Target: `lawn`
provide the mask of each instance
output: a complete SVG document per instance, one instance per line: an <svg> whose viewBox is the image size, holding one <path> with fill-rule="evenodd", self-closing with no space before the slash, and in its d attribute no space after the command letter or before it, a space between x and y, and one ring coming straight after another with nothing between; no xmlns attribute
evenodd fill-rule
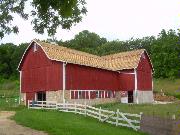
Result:
<svg viewBox="0 0 180 135"><path fill-rule="evenodd" d="M135 113L140 114L138 113L142 112L147 115L152 115L164 117L171 117L174 113L178 119L180 116L180 102L175 102L177 103L165 104L130 104L114 103L98 105L97 107L99 107L110 110L114 110L114 111L118 109L122 112Z"/></svg>
<svg viewBox="0 0 180 135"><path fill-rule="evenodd" d="M143 135L143 133L137 132L131 129L126 128L122 127L117 127L113 125L105 123L99 122L98 120L80 115L71 113L59 112L58 111L34 110L22 109L21 111L17 111L16 115L13 118L17 123L34 129L45 131L52 135Z"/></svg>

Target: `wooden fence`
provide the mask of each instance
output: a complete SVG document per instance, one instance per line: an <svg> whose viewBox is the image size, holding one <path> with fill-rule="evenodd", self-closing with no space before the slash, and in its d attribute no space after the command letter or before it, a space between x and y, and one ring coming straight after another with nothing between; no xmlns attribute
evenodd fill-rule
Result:
<svg viewBox="0 0 180 135"><path fill-rule="evenodd" d="M138 130L140 129L140 121L142 113L138 114L133 114L120 112L118 108L117 111L113 111L105 110L100 107L100 108L93 107L85 104L67 103L59 103L52 101L33 101L29 100L28 103L28 108L37 109L53 109L58 110L64 112L71 112L77 114L81 114L85 116L89 116L97 119L102 122L106 122L117 126L123 126L131 128L137 131Z"/></svg>

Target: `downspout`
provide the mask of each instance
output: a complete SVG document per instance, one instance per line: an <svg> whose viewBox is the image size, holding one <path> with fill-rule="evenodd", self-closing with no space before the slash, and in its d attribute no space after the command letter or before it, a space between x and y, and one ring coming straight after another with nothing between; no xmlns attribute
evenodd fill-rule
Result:
<svg viewBox="0 0 180 135"><path fill-rule="evenodd" d="M19 77L20 81L20 85L19 94L19 105L21 102L21 88L22 82L21 84L22 78L22 71L19 71L20 75L20 79Z"/></svg>
<svg viewBox="0 0 180 135"><path fill-rule="evenodd" d="M139 104L138 103L138 99L137 90L137 69L134 69L135 79L135 95L134 93L135 97L135 103Z"/></svg>
<svg viewBox="0 0 180 135"><path fill-rule="evenodd" d="M66 66L67 62L63 62L63 103L65 103L65 97L66 83Z"/></svg>

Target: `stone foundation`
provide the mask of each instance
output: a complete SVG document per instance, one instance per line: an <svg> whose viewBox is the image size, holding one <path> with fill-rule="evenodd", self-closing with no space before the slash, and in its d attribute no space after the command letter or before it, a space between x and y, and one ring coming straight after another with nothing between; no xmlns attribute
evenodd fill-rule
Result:
<svg viewBox="0 0 180 135"><path fill-rule="evenodd" d="M76 103L74 102L81 104L85 104L85 103L89 105L101 104L106 103L120 102L120 94L119 90L117 93L116 91L115 98L104 98L88 99L70 99L70 92L69 90L65 90L65 101L69 103ZM63 90L60 90L56 91L47 91L46 94L46 100L49 101L56 101L60 103L64 102L63 101Z"/></svg>
<svg viewBox="0 0 180 135"><path fill-rule="evenodd" d="M63 100L63 90L60 90L56 91L46 91L46 101L54 101L61 102L62 104Z"/></svg>
<svg viewBox="0 0 180 135"><path fill-rule="evenodd" d="M93 105L100 104L109 103L113 103L117 102L117 99L115 98L98 98L96 99L73 99L65 100L69 103L75 103L84 104Z"/></svg>
<svg viewBox="0 0 180 135"><path fill-rule="evenodd" d="M89 105L102 104L107 103L120 102L121 100L121 96L119 91L118 90L115 94L115 98L104 98L88 99L70 99L70 92L69 90L65 90L65 101L69 103L76 103L74 102L81 104L85 104L85 103ZM57 91L46 91L46 101L55 101L59 103L63 103L63 90L59 90ZM26 102L26 93L21 93L21 104L24 104L25 106ZM36 98L36 92L35 95L34 99L36 100L37 96Z"/></svg>
<svg viewBox="0 0 180 135"><path fill-rule="evenodd" d="M147 91L149 90L145 91L137 90L137 97L138 103L152 103L154 100L153 95L153 91L151 90Z"/></svg>

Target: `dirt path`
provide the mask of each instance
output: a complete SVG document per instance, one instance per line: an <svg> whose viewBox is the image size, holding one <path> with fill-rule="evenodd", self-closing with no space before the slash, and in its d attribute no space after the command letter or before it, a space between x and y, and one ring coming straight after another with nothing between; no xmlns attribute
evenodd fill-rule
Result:
<svg viewBox="0 0 180 135"><path fill-rule="evenodd" d="M13 116L15 113L16 112L3 111L1 112L0 113L0 135L48 135L48 134L41 131L39 131L26 127L22 127L24 126L19 125L14 121L9 119L9 117Z"/></svg>

